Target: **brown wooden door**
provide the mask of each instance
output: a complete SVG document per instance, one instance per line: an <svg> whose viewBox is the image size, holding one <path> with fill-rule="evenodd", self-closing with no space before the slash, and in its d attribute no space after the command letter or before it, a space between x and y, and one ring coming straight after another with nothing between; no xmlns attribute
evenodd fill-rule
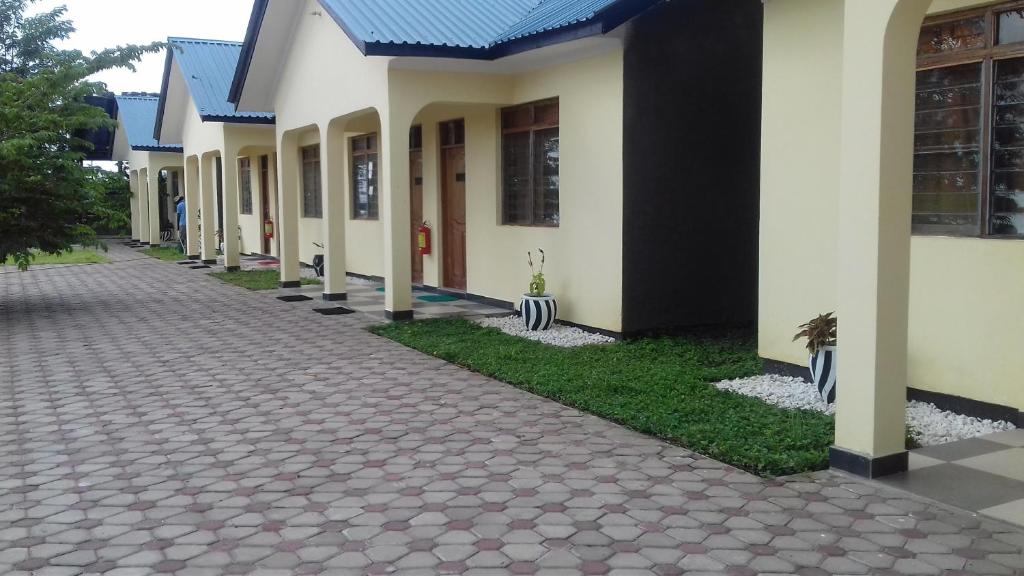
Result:
<svg viewBox="0 0 1024 576"><path fill-rule="evenodd" d="M423 258L420 253L418 241L418 230L423 221L423 189L422 166L422 151L410 151L411 199L411 205L412 271L412 283L423 284Z"/></svg>
<svg viewBox="0 0 1024 576"><path fill-rule="evenodd" d="M454 146L442 149L442 158L443 262L444 286L456 290L466 290L466 206L465 183L465 146Z"/></svg>
<svg viewBox="0 0 1024 576"><path fill-rule="evenodd" d="M264 222L271 219L269 195L269 158L266 154L259 158L259 164L262 215L263 222L260 222L260 232L262 239L262 254L267 255L271 255L271 239L266 237L264 227Z"/></svg>

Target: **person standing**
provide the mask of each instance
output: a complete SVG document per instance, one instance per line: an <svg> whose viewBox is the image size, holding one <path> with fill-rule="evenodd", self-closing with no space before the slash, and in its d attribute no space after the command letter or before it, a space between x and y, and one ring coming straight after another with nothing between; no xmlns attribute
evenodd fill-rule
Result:
<svg viewBox="0 0 1024 576"><path fill-rule="evenodd" d="M175 200L176 204L176 208L178 228L178 234L179 240L183 253L187 254L188 250L187 241L187 226L186 205L184 197L178 195Z"/></svg>

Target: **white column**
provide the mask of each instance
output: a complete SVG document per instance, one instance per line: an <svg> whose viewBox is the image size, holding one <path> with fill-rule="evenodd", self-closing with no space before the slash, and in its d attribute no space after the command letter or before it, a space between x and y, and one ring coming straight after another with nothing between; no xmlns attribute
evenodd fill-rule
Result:
<svg viewBox="0 0 1024 576"><path fill-rule="evenodd" d="M137 185L139 190L138 200L139 198L139 239L142 244L149 244L151 241L150 213L149 200L150 197L148 189L148 168L143 168L138 171Z"/></svg>
<svg viewBox="0 0 1024 576"><path fill-rule="evenodd" d="M140 240L140 206L139 199L140 195L139 176L137 171L133 170L129 172L129 180L131 195L130 202L131 224L131 239L135 241Z"/></svg>
<svg viewBox="0 0 1024 576"><path fill-rule="evenodd" d="M844 25L842 123L839 196L838 289L838 350L836 444L830 456L832 465L864 476L876 476L906 469L905 418L907 371L907 338L916 50L921 21L932 0L848 0L845 4Z"/></svg>
<svg viewBox="0 0 1024 576"><path fill-rule="evenodd" d="M227 143L222 158L222 173L223 181L222 185L223 197L224 246L225 268L228 271L240 270L239 212L239 179L238 175L239 167L238 157L239 149L231 143Z"/></svg>
<svg viewBox="0 0 1024 576"><path fill-rule="evenodd" d="M200 171L199 169L201 214L200 244L201 257L204 264L215 264L217 260L216 234L217 224L215 216L215 196L217 192L215 182L215 156L208 155L200 158Z"/></svg>
<svg viewBox="0 0 1024 576"><path fill-rule="evenodd" d="M411 209L408 152L408 134L413 116L390 110L381 114L380 170L381 206L380 215L383 226L385 267L385 314L388 319L405 320L412 318L411 248L411 234L410 225Z"/></svg>
<svg viewBox="0 0 1024 576"><path fill-rule="evenodd" d="M199 176L199 164L197 158L191 157L185 161L184 176L186 212L187 246L187 256L191 259L198 259L201 249L199 235L199 216L201 209Z"/></svg>
<svg viewBox="0 0 1024 576"><path fill-rule="evenodd" d="M161 229L160 212L159 181L160 169L149 169L147 175L148 203L149 215L150 243L157 246L161 245Z"/></svg>
<svg viewBox="0 0 1024 576"><path fill-rule="evenodd" d="M325 301L347 300L346 273L346 209L346 177L347 149L342 125L321 127L320 159L322 188L324 255L326 266L323 297Z"/></svg>
<svg viewBox="0 0 1024 576"><path fill-rule="evenodd" d="M299 151L297 137L294 133L286 133L281 138L278 148L278 206L279 222L277 222L277 230L280 240L279 246L280 278L280 287L296 287L300 286L299 263L299 215L298 211L299 201Z"/></svg>

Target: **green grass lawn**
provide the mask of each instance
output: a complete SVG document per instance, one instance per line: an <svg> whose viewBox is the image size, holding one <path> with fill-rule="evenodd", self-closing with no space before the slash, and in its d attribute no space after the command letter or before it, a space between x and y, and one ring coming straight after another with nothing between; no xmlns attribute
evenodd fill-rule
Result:
<svg viewBox="0 0 1024 576"><path fill-rule="evenodd" d="M88 248L77 248L72 252L57 254L52 254L36 253L31 263L32 266L45 265L72 264L98 264L109 263L109 259L104 255L94 249ZM15 266L16 264L12 258L8 258L5 264L9 266Z"/></svg>
<svg viewBox="0 0 1024 576"><path fill-rule="evenodd" d="M150 247L143 250L142 252L147 255L164 261L173 262L185 260L185 255L178 247Z"/></svg>
<svg viewBox="0 0 1024 576"><path fill-rule="evenodd" d="M782 410L754 398L717 390L711 382L760 374L761 365L752 340L745 338L662 338L569 349L559 348L516 337L459 318L384 325L372 328L374 333L537 394L586 411L760 475L775 476L827 468L827 450L834 437L834 418L817 412Z"/></svg>
<svg viewBox="0 0 1024 576"><path fill-rule="evenodd" d="M278 270L246 270L235 272L219 272L211 273L211 275L225 282L251 290L255 291L276 289L279 285L280 275ZM322 284L320 280L308 278L300 278L302 285L317 285Z"/></svg>

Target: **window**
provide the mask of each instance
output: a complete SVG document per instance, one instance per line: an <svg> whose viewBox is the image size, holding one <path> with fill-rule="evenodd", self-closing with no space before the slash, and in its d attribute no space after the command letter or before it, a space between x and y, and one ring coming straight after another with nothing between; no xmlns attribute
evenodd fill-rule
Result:
<svg viewBox="0 0 1024 576"><path fill-rule="evenodd" d="M320 145L313 145L302 148L302 182L303 204L303 217L310 218L322 218L322 213L320 155Z"/></svg>
<svg viewBox="0 0 1024 576"><path fill-rule="evenodd" d="M960 13L926 21L919 42L916 99L912 226L916 234L1024 238L1024 9L1019 2L984 9Z"/></svg>
<svg viewBox="0 0 1024 576"><path fill-rule="evenodd" d="M559 226L559 113L558 100L554 99L503 109L501 113L502 133L502 220L504 224L543 226Z"/></svg>
<svg viewBox="0 0 1024 576"><path fill-rule="evenodd" d="M352 219L365 219L370 220L378 218L378 138L376 134L368 134L351 138L353 207L352 214Z"/></svg>
<svg viewBox="0 0 1024 576"><path fill-rule="evenodd" d="M238 161L240 198L240 214L252 215L253 211L252 185L251 170L251 162L249 158L240 158Z"/></svg>

